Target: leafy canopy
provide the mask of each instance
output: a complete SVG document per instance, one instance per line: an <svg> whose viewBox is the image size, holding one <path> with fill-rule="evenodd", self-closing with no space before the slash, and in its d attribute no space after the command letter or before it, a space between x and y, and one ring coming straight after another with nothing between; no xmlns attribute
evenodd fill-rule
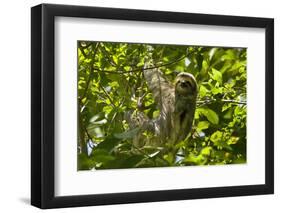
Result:
<svg viewBox="0 0 281 213"><path fill-rule="evenodd" d="M79 114L78 160L78 170L126 168L172 166L203 165L246 163L246 53L246 49L240 48L205 47L170 45L117 43L78 41L78 98ZM153 147L145 146L139 149L133 146L132 139L139 129L130 129L124 117L127 112L142 110L151 120L159 115L159 110L144 79L142 69L147 58L153 59L153 64L163 72L166 78L172 81L179 72L188 72L194 75L198 83L199 93L192 132L185 140L169 148L170 152L163 152L163 147ZM142 134L151 137L147 131ZM141 104L139 102L139 97L143 97Z"/></svg>

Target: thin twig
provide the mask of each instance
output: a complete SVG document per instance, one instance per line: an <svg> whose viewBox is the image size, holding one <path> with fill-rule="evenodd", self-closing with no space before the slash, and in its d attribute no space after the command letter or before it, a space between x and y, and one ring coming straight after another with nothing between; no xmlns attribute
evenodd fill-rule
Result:
<svg viewBox="0 0 281 213"><path fill-rule="evenodd" d="M101 48L102 52L104 52L109 63L113 66L117 66L117 65L114 61L110 56L106 49L105 48L104 44L101 44L102 50Z"/></svg>
<svg viewBox="0 0 281 213"><path fill-rule="evenodd" d="M87 80L85 89L82 97L81 98L82 101L86 96L90 82L91 82L93 73L93 66L95 62L95 57L97 52L98 46L99 48L99 43L97 43L95 47L94 52L92 58L92 60L90 66L90 74Z"/></svg>
<svg viewBox="0 0 281 213"><path fill-rule="evenodd" d="M241 101L231 100L223 99L220 101L225 102L232 103L245 105L248 103L245 101Z"/></svg>
<svg viewBox="0 0 281 213"><path fill-rule="evenodd" d="M79 44L79 48L81 52L85 58L88 58L88 56L85 52L83 47L82 47L80 43Z"/></svg>
<svg viewBox="0 0 281 213"><path fill-rule="evenodd" d="M114 108L116 108L116 107L113 101L108 93L104 88L103 86L99 84L100 89L102 89L102 90L107 97Z"/></svg>
<svg viewBox="0 0 281 213"><path fill-rule="evenodd" d="M156 162L152 160L150 156L145 152L141 149L132 144L132 147L136 150L140 152L140 153L146 157L146 158L141 160L141 161L145 160L149 160L150 161L155 165L156 165ZM140 163L141 162L137 163L140 164ZM158 155L157 157L159 158Z"/></svg>
<svg viewBox="0 0 281 213"><path fill-rule="evenodd" d="M89 140L93 141L92 137L89 133L86 127L83 125L83 127L86 133Z"/></svg>
<svg viewBox="0 0 281 213"><path fill-rule="evenodd" d="M200 106L210 104L217 102L231 103L241 105L245 105L248 103L245 101L240 101L228 99L223 99L219 100L215 99L209 99L205 100L199 100L195 103L198 103L196 104Z"/></svg>
<svg viewBox="0 0 281 213"><path fill-rule="evenodd" d="M113 71L105 70L101 70L97 68L94 67L93 70L99 71L112 74L122 74L138 72L150 69L161 68L159 67L169 66L182 60L187 57L185 56L182 57L174 61L168 63L157 65L153 67L148 67L144 68L142 67L128 71L121 71L111 70Z"/></svg>
<svg viewBox="0 0 281 213"><path fill-rule="evenodd" d="M116 111L112 117L112 118L107 129L109 130L107 131L109 131L112 125L114 120L115 120L115 118L117 115L118 111ZM117 107L118 109L124 104L125 100L125 98L123 98L123 99L119 104Z"/></svg>

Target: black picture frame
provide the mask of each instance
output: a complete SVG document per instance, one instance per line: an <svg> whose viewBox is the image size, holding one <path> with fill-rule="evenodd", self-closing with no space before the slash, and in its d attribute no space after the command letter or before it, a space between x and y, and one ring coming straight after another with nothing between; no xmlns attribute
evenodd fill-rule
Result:
<svg viewBox="0 0 281 213"><path fill-rule="evenodd" d="M269 194L274 193L274 83L274 20L269 18L262 18L216 15L186 13L155 11L138 10L95 7L42 4L31 8L31 102L31 194L31 204L40 208L53 208L83 206L113 204L145 202L177 200L187 199L208 198ZM185 189L121 193L63 196L57 197L54 195L55 183L54 158L55 140L54 136L55 130L55 113L54 56L54 21L57 16L88 18L92 18L154 22L191 24L225 26L231 26L257 28L261 28L265 29L266 38L265 59L266 111L266 120L265 155L265 184L257 185L235 186L215 187L211 188Z"/></svg>

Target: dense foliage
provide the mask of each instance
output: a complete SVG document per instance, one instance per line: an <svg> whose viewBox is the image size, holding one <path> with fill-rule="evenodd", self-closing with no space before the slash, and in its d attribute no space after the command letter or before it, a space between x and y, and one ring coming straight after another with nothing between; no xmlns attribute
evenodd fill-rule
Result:
<svg viewBox="0 0 281 213"><path fill-rule="evenodd" d="M165 166L208 165L246 163L246 49L240 48L205 47L169 45L159 45L79 41L78 46L78 102L79 110L78 115L79 119L78 156L78 170L117 168L127 168ZM171 82L179 72L191 72L195 77L198 84L198 98L193 127L191 133L185 140L180 142L173 147L174 152L164 152L162 147L146 146L139 148L133 146L132 139L137 132L130 129L123 116L128 112L142 110L150 119L159 116L159 110L148 88L143 75L143 67L146 60L153 61L153 65L159 68Z"/></svg>

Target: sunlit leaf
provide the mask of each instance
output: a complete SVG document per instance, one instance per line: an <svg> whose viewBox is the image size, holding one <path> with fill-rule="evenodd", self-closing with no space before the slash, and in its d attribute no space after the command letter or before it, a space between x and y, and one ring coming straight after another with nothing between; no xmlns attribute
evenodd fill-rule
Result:
<svg viewBox="0 0 281 213"><path fill-rule="evenodd" d="M212 69L212 74L211 75L212 79L213 79L219 83L220 84L222 84L222 73L219 71L213 68Z"/></svg>
<svg viewBox="0 0 281 213"><path fill-rule="evenodd" d="M205 116L212 124L218 124L219 122L219 118L216 112L208 108L201 108L199 109L198 110L199 114L201 114Z"/></svg>
<svg viewBox="0 0 281 213"><path fill-rule="evenodd" d="M212 147L208 146L209 147L205 147L201 150L201 154L204 156L210 156L212 149Z"/></svg>
<svg viewBox="0 0 281 213"><path fill-rule="evenodd" d="M197 127L197 131L201 131L205 129L208 129L210 124L208 121L202 121L198 123Z"/></svg>
<svg viewBox="0 0 281 213"><path fill-rule="evenodd" d="M199 91L200 96L203 97L208 93L208 91L206 87L202 85L201 84Z"/></svg>

